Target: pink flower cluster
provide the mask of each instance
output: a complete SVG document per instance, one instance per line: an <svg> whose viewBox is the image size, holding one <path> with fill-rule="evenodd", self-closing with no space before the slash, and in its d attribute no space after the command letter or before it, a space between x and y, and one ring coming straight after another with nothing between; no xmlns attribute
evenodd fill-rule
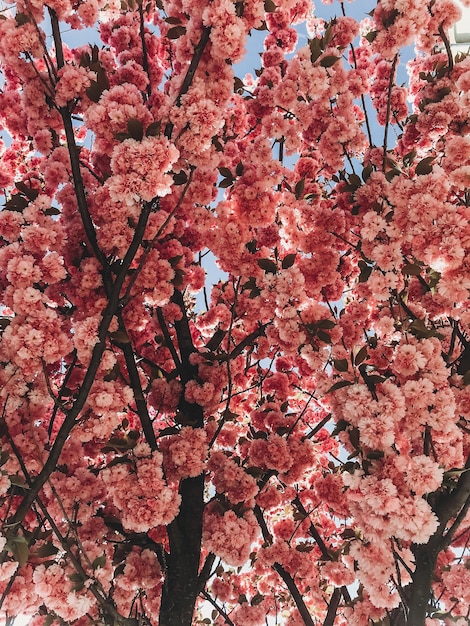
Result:
<svg viewBox="0 0 470 626"><path fill-rule="evenodd" d="M243 502L249 504L257 494L259 490L255 478L249 474L233 460L220 451L217 451L212 453L206 467L213 472L213 483L217 493L222 494L233 504L237 504Z"/></svg>
<svg viewBox="0 0 470 626"><path fill-rule="evenodd" d="M207 436L206 432L200 428L193 428L188 426L182 428L178 435L171 435L161 441L160 448L163 454L163 460L166 478L170 481L178 481L185 478L199 476L203 471L208 451Z"/></svg>
<svg viewBox="0 0 470 626"><path fill-rule="evenodd" d="M127 139L114 148L111 158L111 167L113 175L105 182L112 200L121 201L130 206L141 200L149 202L155 197L167 195L170 191L173 181L172 177L167 173L179 156L179 152L166 138L152 137L147 137L139 141L132 139Z"/></svg>
<svg viewBox="0 0 470 626"><path fill-rule="evenodd" d="M247 562L253 545L259 534L259 526L252 511L248 511L240 518L232 509L223 513L217 510L217 505L207 508L204 516L203 543L207 550L214 553L230 566L242 566Z"/></svg>
<svg viewBox="0 0 470 626"><path fill-rule="evenodd" d="M181 499L177 491L164 480L162 467L163 457L161 453L154 452L151 457L136 460L134 469L125 464L115 465L102 471L101 476L107 488L109 503L116 509L124 527L134 532L146 532L157 526L170 523L178 513Z"/></svg>

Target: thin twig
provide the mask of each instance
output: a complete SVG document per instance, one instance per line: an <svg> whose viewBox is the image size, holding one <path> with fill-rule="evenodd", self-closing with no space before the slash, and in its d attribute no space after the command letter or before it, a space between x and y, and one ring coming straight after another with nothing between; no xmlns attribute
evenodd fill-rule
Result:
<svg viewBox="0 0 470 626"><path fill-rule="evenodd" d="M390 122L391 104L391 94L393 86L394 81L395 69L399 56L400 55L396 54L393 60L390 72L388 91L387 106L385 127L384 131L383 150L383 171L385 172L386 163L387 157L387 147L388 131Z"/></svg>
<svg viewBox="0 0 470 626"><path fill-rule="evenodd" d="M231 620L227 614L210 595L206 591L202 591L201 594L218 612L224 619L226 624L230 626L235 626L234 622Z"/></svg>

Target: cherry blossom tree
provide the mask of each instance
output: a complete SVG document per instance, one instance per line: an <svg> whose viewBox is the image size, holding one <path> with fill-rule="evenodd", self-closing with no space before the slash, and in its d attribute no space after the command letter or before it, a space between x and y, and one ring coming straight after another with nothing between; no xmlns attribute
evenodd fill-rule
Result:
<svg viewBox="0 0 470 626"><path fill-rule="evenodd" d="M310 0L21 0L1 11L0 28L1 209L0 214L0 463L0 612L8 625L19 614L31 616L31 626L112 624L122 626L260 625L463 626L470 622L470 307L470 56L452 51L447 34L460 13L451 0L380 0L361 23L349 15L350 4L331 0L331 20L319 19ZM265 42L250 74L238 75L239 64L262 35ZM404 46L415 45L406 86L397 75ZM214 262L224 277L214 285L207 270ZM92 43L74 44L73 33Z"/></svg>

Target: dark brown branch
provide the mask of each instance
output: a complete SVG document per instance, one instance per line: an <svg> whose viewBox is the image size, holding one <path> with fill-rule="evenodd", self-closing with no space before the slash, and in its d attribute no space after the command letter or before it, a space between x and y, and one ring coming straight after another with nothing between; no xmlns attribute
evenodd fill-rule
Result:
<svg viewBox="0 0 470 626"><path fill-rule="evenodd" d="M276 562L273 566L273 568L284 582L289 591L296 606L304 622L305 626L315 626L311 616L300 592L292 576L285 570L283 566ZM272 536L268 529L260 507L257 504L254 508L254 513L260 526L264 540L270 544L272 543Z"/></svg>
<svg viewBox="0 0 470 626"><path fill-rule="evenodd" d="M201 594L218 612L224 619L226 624L230 626L235 626L234 622L230 619L226 612L224 611L210 595L210 594L205 591L204 590Z"/></svg>
<svg viewBox="0 0 470 626"><path fill-rule="evenodd" d="M111 286L108 276L109 272L108 264L105 256L100 249L97 241L96 232L92 221L88 207L83 180L80 167L79 154L75 139L70 111L67 106L58 108L63 121L69 155L76 198L80 214L85 232L94 254L101 265L103 269L105 287L108 293ZM57 15L53 9L49 8L51 22L57 61L59 69L64 67L65 62L62 42Z"/></svg>
<svg viewBox="0 0 470 626"><path fill-rule="evenodd" d="M341 597L342 593L340 588L335 588L329 602L327 614L323 623L323 626L333 626L336 616Z"/></svg>
<svg viewBox="0 0 470 626"><path fill-rule="evenodd" d="M205 48L209 40L211 28L203 26L200 39L194 50L194 53L177 97L175 103L177 107L181 106L181 97L186 94L190 87ZM165 136L171 139L173 128L172 122L168 122L165 129Z"/></svg>
<svg viewBox="0 0 470 626"><path fill-rule="evenodd" d="M293 578L277 561L273 566L273 568L278 574L284 582L288 589L304 622L305 626L315 626L314 622L309 612L301 594Z"/></svg>
<svg viewBox="0 0 470 626"><path fill-rule="evenodd" d="M451 527L446 533L443 537L442 550L449 546L451 542L454 537L456 532L460 527L465 518L470 507L470 495L466 501L464 505L461 509Z"/></svg>
<svg viewBox="0 0 470 626"><path fill-rule="evenodd" d="M65 390L72 373L77 360L77 353L75 348L73 354L72 361L69 366L66 373L63 381L58 393L58 400L60 401ZM53 426L57 412L59 408L59 404L55 402L53 411L49 422L48 429L48 437L50 441L52 434ZM48 387L51 386L47 378L46 383Z"/></svg>
<svg viewBox="0 0 470 626"><path fill-rule="evenodd" d="M465 470L469 470L462 472L455 488L450 493L444 494L438 500L434 510L440 522L440 526L436 534L443 536L446 526L450 519L457 517L462 508L466 506L470 497L470 456L468 456L465 466Z"/></svg>
<svg viewBox="0 0 470 626"><path fill-rule="evenodd" d="M143 4L142 2L139 6L139 11L140 23L139 30L142 48L142 66L148 78L147 89L147 95L149 99L152 93L151 88L151 83L149 70L148 53L145 38L144 13Z"/></svg>
<svg viewBox="0 0 470 626"><path fill-rule="evenodd" d="M182 366L181 367L181 362L174 345L164 318L162 310L159 306L156 310L159 324L162 331L165 342L165 346L169 349L177 370L180 371Z"/></svg>
<svg viewBox="0 0 470 626"><path fill-rule="evenodd" d="M447 55L449 68L449 71L452 71L454 64L453 56L449 40L443 26L442 22L438 29L439 35L440 35L445 47Z"/></svg>
<svg viewBox="0 0 470 626"><path fill-rule="evenodd" d="M264 335L266 329L268 325L267 323L265 324L260 324L258 328L243 339L231 352L227 354L205 355L208 359L221 362L224 362L232 360L241 354L245 348L252 344L253 341L259 337Z"/></svg>
<svg viewBox="0 0 470 626"><path fill-rule="evenodd" d="M398 54L396 54L393 60L392 65L390 72L390 76L388 89L388 93L387 106L385 127L384 131L383 150L383 171L385 172L387 156L387 143L389 126L390 122L391 102L391 94L393 86L395 70L398 59Z"/></svg>
<svg viewBox="0 0 470 626"><path fill-rule="evenodd" d="M49 17L50 16L52 32L54 41L57 63L59 69L65 66L65 62L63 48L59 25L59 21L56 13L54 9L48 6Z"/></svg>
<svg viewBox="0 0 470 626"><path fill-rule="evenodd" d="M144 250L139 260L138 266L133 273L127 285L125 293L122 300L125 304L129 299L132 288L139 275L146 260L155 243L164 232L168 224L180 207L185 197L193 178L194 168L191 166L188 179L178 200L175 206L168 214L166 218L150 242ZM154 210L160 209L160 199L156 198L154 201Z"/></svg>
<svg viewBox="0 0 470 626"><path fill-rule="evenodd" d="M323 558L327 560L332 560L331 555L327 547L322 538L315 527L312 522L310 522L309 529L310 534L314 539L320 549ZM305 516L305 518L309 517L309 514L303 505L298 495L292 502L297 508L301 514Z"/></svg>
<svg viewBox="0 0 470 626"><path fill-rule="evenodd" d="M201 591L204 589L205 585L211 574L211 570L216 557L214 553L210 553L207 557L201 570L198 578L199 578L200 587Z"/></svg>
<svg viewBox="0 0 470 626"><path fill-rule="evenodd" d="M332 416L330 412L325 418L324 418L317 424L315 426L305 437L305 439L310 439L316 435L332 418Z"/></svg>
<svg viewBox="0 0 470 626"><path fill-rule="evenodd" d="M194 53L191 62L184 79L175 103L178 108L181 104L181 97L186 94L191 84L205 48L209 40L211 29L210 27L203 26L200 40L194 49Z"/></svg>
<svg viewBox="0 0 470 626"><path fill-rule="evenodd" d="M112 292L109 297L108 304L104 311L98 330L98 340L93 349L92 356L80 390L72 407L68 410L64 421L51 448L49 455L41 471L36 477L31 487L25 495L14 516L9 522L13 525L19 525L27 514L32 504L36 499L41 489L57 465L63 447L87 399L98 370L106 344L106 340L111 322L120 305L119 294L130 266L137 250L141 243L143 235L152 208L152 203L145 203L135 230L133 239L122 262L120 271L114 283ZM0 554L0 563L4 559L5 551Z"/></svg>
<svg viewBox="0 0 470 626"><path fill-rule="evenodd" d="M137 411L147 443L153 451L157 449L157 442L148 410L147 403L144 396L135 359L134 351L130 342L123 343L117 343L118 347L122 350L125 359L131 387L132 388ZM125 334L128 335L121 312L118 315L119 329L124 331Z"/></svg>

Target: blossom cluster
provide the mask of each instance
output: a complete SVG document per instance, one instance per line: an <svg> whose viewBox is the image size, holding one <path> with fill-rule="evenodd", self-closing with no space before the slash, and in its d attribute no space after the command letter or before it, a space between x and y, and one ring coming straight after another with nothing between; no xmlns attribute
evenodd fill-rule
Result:
<svg viewBox="0 0 470 626"><path fill-rule="evenodd" d="M423 567L432 566L426 604L449 611L445 623L461 625L469 606L469 516L461 497L468 493L470 383L470 142L468 129L470 55L453 56L446 34L460 14L452 0L380 0L362 23L345 13L328 20L318 18L309 0L245 0L71 1L20 2L0 20L0 159L0 520L0 619L26 613L39 626L56 619L78 626L124 619L163 624L169 607L176 612L191 596L196 620L207 623L203 597L211 599L213 623L260 626L270 617L290 626L312 622L366 626L412 612ZM98 45L77 45L66 31L97 27ZM408 65L408 85L401 84L400 50L414 41L418 52ZM264 42L249 74L235 75L259 36ZM441 623L439 613L427 611L427 624Z"/></svg>

